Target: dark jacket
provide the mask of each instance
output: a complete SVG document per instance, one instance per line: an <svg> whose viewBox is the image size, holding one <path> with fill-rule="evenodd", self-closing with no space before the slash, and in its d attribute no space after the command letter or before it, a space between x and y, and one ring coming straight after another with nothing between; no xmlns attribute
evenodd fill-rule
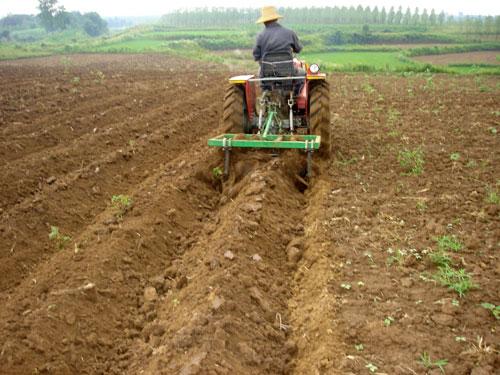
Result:
<svg viewBox="0 0 500 375"><path fill-rule="evenodd" d="M253 54L255 61L260 61L264 55L270 52L279 52L292 50L293 52L298 53L303 49L296 34L292 31L282 26L277 22L273 22L265 26L267 27L257 36L256 44L253 50Z"/></svg>

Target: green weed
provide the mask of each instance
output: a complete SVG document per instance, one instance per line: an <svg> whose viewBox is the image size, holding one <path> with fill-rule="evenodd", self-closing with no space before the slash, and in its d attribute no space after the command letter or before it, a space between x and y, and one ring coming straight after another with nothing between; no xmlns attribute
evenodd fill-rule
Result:
<svg viewBox="0 0 500 375"><path fill-rule="evenodd" d="M477 162L474 160L469 160L466 165L467 168L473 168L477 167Z"/></svg>
<svg viewBox="0 0 500 375"><path fill-rule="evenodd" d="M425 92L426 91L429 90L433 90L435 86L433 80L433 76L427 78L426 83L423 88Z"/></svg>
<svg viewBox="0 0 500 375"><path fill-rule="evenodd" d="M336 162L342 166L346 166L357 163L358 160L357 157L353 157L349 159L348 159L343 155L339 152L337 152L337 155L338 157Z"/></svg>
<svg viewBox="0 0 500 375"><path fill-rule="evenodd" d="M448 359L441 359L437 360L434 362L432 361L430 355L426 352L424 352L421 356L419 362L420 363L426 368L430 369L435 368L439 368L443 374L444 372L445 374L444 368L448 363Z"/></svg>
<svg viewBox="0 0 500 375"><path fill-rule="evenodd" d="M51 226L51 230L49 234L49 239L55 243L57 248L60 250L64 249L65 246L71 241L71 237L61 234L58 227L56 226Z"/></svg>
<svg viewBox="0 0 500 375"><path fill-rule="evenodd" d="M126 211L130 208L132 204L132 200L129 196L125 195L114 195L111 199L111 203L113 208L115 209L117 217L122 218Z"/></svg>
<svg viewBox="0 0 500 375"><path fill-rule="evenodd" d="M212 176L214 180L218 180L222 179L223 173L223 171L221 167L216 167L212 169Z"/></svg>
<svg viewBox="0 0 500 375"><path fill-rule="evenodd" d="M388 112L388 119L389 123L393 123L398 119L401 114L402 113L397 110L392 108L390 108Z"/></svg>
<svg viewBox="0 0 500 375"><path fill-rule="evenodd" d="M495 190L490 189L487 193L486 202L492 204L500 204L500 197L497 191Z"/></svg>
<svg viewBox="0 0 500 375"><path fill-rule="evenodd" d="M403 264L404 260L407 255L407 251L405 250L398 249L394 252L391 248L387 251L391 254L395 254L390 256L389 256L387 260L387 265L392 266L395 262L399 265Z"/></svg>
<svg viewBox="0 0 500 375"><path fill-rule="evenodd" d="M375 373L378 369L378 367L371 363L369 363L365 366L371 373Z"/></svg>
<svg viewBox="0 0 500 375"><path fill-rule="evenodd" d="M100 84L102 84L104 81L106 77L104 73L103 72L99 70L95 71L91 70L93 71L90 72L93 77L94 75L94 82Z"/></svg>
<svg viewBox="0 0 500 375"><path fill-rule="evenodd" d="M393 137L391 138L396 138L400 136L401 134L400 132L394 129L388 132L388 136Z"/></svg>
<svg viewBox="0 0 500 375"><path fill-rule="evenodd" d="M495 127L491 127L487 130L489 130L491 134L496 135L497 133L497 128Z"/></svg>
<svg viewBox="0 0 500 375"><path fill-rule="evenodd" d="M421 213L425 212L426 211L428 207L425 201L421 200L416 203L416 209Z"/></svg>
<svg viewBox="0 0 500 375"><path fill-rule="evenodd" d="M460 153L456 152L458 153L452 153L450 156L450 160L454 161L458 161L460 158Z"/></svg>
<svg viewBox="0 0 500 375"><path fill-rule="evenodd" d="M63 56L60 60L61 63L64 67L64 73L67 74L68 74L70 69L73 64L72 60L70 58Z"/></svg>
<svg viewBox="0 0 500 375"><path fill-rule="evenodd" d="M384 325L387 327L391 325L395 320L393 317L389 316L388 317L384 319Z"/></svg>
<svg viewBox="0 0 500 375"><path fill-rule="evenodd" d="M372 85L368 83L364 83L362 87L363 91L364 91L368 94L371 94L376 91L375 90Z"/></svg>
<svg viewBox="0 0 500 375"><path fill-rule="evenodd" d="M464 296L466 292L473 288L475 285L473 284L471 275L463 269L456 269L448 265L438 267L438 272L434 275L434 279L442 285L447 287L453 290L458 293L460 297Z"/></svg>
<svg viewBox="0 0 500 375"><path fill-rule="evenodd" d="M440 237L435 238L436 241L439 249L440 250L442 251L451 250L455 252L462 250L463 246L459 239L457 239L455 235L447 236L449 235L445 235Z"/></svg>
<svg viewBox="0 0 500 375"><path fill-rule="evenodd" d="M421 149L410 150L406 149L401 151L400 150L398 157L398 161L400 165L403 169L405 175L419 175L423 172L424 160L424 155Z"/></svg>
<svg viewBox="0 0 500 375"><path fill-rule="evenodd" d="M451 264L451 258L443 251L434 251L436 252L432 252L428 255L432 263L439 267L443 267L448 266Z"/></svg>
<svg viewBox="0 0 500 375"><path fill-rule="evenodd" d="M496 306L493 304L484 302L484 303L481 304L482 307L490 311L497 320L500 319L500 305Z"/></svg>

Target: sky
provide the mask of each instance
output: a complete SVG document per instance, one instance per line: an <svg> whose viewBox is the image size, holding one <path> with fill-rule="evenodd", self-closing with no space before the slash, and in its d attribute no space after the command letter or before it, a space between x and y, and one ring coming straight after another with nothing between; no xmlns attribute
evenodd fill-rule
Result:
<svg viewBox="0 0 500 375"><path fill-rule="evenodd" d="M267 5L300 7L304 4L318 6L341 6L360 5L372 7L376 6L389 8L393 6L397 7L401 5L405 10L408 6L412 9L418 6L420 10L425 8L429 10L433 8L439 13L443 9L446 13L456 15L461 13L468 15L500 15L500 0L443 0L439 1L433 0L377 0L373 1L353 0L342 1L322 0L307 1L299 0L276 1L268 0L256 0L236 6L234 0L185 0L179 2L160 0L65 0L59 0L59 5L64 5L67 10L85 12L96 11L102 16L108 17L115 16L160 16L172 10L180 8L213 7L259 7ZM38 14L37 6L38 0L0 0L0 17L10 14Z"/></svg>

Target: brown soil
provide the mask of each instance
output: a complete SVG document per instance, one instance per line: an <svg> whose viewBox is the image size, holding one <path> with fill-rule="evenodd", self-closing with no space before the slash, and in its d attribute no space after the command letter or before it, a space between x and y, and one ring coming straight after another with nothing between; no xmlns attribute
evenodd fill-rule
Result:
<svg viewBox="0 0 500 375"><path fill-rule="evenodd" d="M478 52L458 53L443 54L441 55L432 55L420 56L413 58L417 61L439 65L458 64L483 64L500 65L500 60L497 59L500 53L500 51L482 51Z"/></svg>
<svg viewBox="0 0 500 375"><path fill-rule="evenodd" d="M288 151L275 158L264 151L234 152L230 179L222 184L211 173L223 161L219 151L206 147L207 137L217 135L227 70L160 56L87 55L0 63L0 273L0 373L103 374L253 374L257 373L336 374L408 374L440 373L439 368L426 368L418 361L425 351L433 360L448 359L447 374L493 374L499 368L498 321L480 303L500 304L500 208L487 194L500 190L500 163L498 78L483 78L480 89L473 77L403 77L344 75L331 78L331 102L334 156L329 160L316 160L315 177L306 191L297 176L304 168L304 155ZM454 264L471 273L476 287L462 297L433 280L436 269L427 254L437 248L435 237L454 234L464 245L458 253L450 252ZM396 158L400 150L420 147L425 154L424 172L418 176L405 176ZM62 250L48 237L51 225L73 238ZM127 194L134 204L120 212L110 204L112 195ZM460 153L458 160L450 160L451 153ZM398 249L404 255L395 260Z"/></svg>

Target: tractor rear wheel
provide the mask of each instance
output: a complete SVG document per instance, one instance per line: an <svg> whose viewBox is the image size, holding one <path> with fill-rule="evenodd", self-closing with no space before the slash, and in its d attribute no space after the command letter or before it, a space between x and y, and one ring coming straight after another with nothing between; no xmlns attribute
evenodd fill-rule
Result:
<svg viewBox="0 0 500 375"><path fill-rule="evenodd" d="M310 89L309 102L309 129L311 134L316 134L321 136L321 144L319 150L320 155L325 158L329 158L332 151L332 139L330 119L330 106L329 83L325 81L314 82L314 86Z"/></svg>
<svg viewBox="0 0 500 375"><path fill-rule="evenodd" d="M230 85L227 90L224 98L223 115L222 121L223 131L226 133L244 133L246 120L244 92L242 88L235 85Z"/></svg>

